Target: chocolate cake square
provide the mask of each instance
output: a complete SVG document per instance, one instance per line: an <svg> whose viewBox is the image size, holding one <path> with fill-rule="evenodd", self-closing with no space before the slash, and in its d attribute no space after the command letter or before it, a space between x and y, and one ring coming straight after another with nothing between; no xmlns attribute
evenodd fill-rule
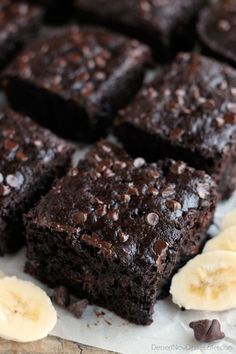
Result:
<svg viewBox="0 0 236 354"><path fill-rule="evenodd" d="M156 55L159 60L165 60L170 58L180 50L186 50L192 48L195 42L195 22L198 12L207 2L207 0L129 0L121 0L117 1L105 0L75 0L75 6L77 10L77 17L81 22L99 23L139 39L151 45L155 51Z"/></svg>
<svg viewBox="0 0 236 354"><path fill-rule="evenodd" d="M174 62L157 75L153 82L142 90L128 107L120 112L115 124L115 133L131 154L144 156L150 161L154 161L160 158L167 157L183 160L196 168L205 170L217 180L219 194L224 198L228 198L236 187L236 71L230 67L197 54L180 53Z"/></svg>
<svg viewBox="0 0 236 354"><path fill-rule="evenodd" d="M24 44L35 35L40 25L43 13L41 8L37 6L28 4L27 2L15 2L11 0L1 0L0 5L0 69L7 65L16 53L17 54Z"/></svg>
<svg viewBox="0 0 236 354"><path fill-rule="evenodd" d="M153 310L157 297L162 297L168 293L168 287L172 276L182 264L199 252L206 238L206 231L212 220L216 202L215 182L203 172L187 167L185 163L170 160L149 164L142 158L131 159L123 149L105 141L101 141L90 150L84 159L80 161L77 168L71 170L69 174L58 182L54 187L25 217L27 240L27 258L26 271L53 287L63 285L80 298L87 298L90 302L106 307L132 322L145 325L151 323Z"/></svg>
<svg viewBox="0 0 236 354"><path fill-rule="evenodd" d="M223 1L211 3L202 10L199 17L198 26L197 24L199 38L201 42L203 51L206 54L214 57L221 60L226 61L233 66L236 67L236 43L235 39L236 25L236 0L226 0L228 1Z"/></svg>
<svg viewBox="0 0 236 354"><path fill-rule="evenodd" d="M8 109L1 109L0 112L0 255L18 250L24 242L22 214L28 211L41 196L48 191L55 179L60 177L66 172L71 160L71 155L75 149L71 145L58 138L45 129L41 128L35 123L25 116L21 116Z"/></svg>
<svg viewBox="0 0 236 354"><path fill-rule="evenodd" d="M70 26L40 39L28 47L15 61L3 76L2 84L14 109L25 113L62 136L82 141L90 141L105 133L118 109L125 106L141 86L146 65L150 59L150 52L148 48L138 42L99 28Z"/></svg>

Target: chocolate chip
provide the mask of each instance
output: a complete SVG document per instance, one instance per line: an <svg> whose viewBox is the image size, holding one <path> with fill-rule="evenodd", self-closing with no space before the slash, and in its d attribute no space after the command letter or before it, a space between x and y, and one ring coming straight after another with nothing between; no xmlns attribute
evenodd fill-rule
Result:
<svg viewBox="0 0 236 354"><path fill-rule="evenodd" d="M101 200L97 197L93 197L92 199L92 203L96 205L100 205L104 204L102 200Z"/></svg>
<svg viewBox="0 0 236 354"><path fill-rule="evenodd" d="M209 186L205 184L201 183L197 186L197 192L199 196L201 199L205 199L209 194Z"/></svg>
<svg viewBox="0 0 236 354"><path fill-rule="evenodd" d="M159 194L158 190L154 187L152 187L148 189L148 193L151 195L155 196Z"/></svg>
<svg viewBox="0 0 236 354"><path fill-rule="evenodd" d="M227 20L223 19L221 19L218 24L219 29L223 31L223 32L227 32L231 29L231 25Z"/></svg>
<svg viewBox="0 0 236 354"><path fill-rule="evenodd" d="M10 189L9 187L2 184L0 184L0 197L2 196L6 196L10 194Z"/></svg>
<svg viewBox="0 0 236 354"><path fill-rule="evenodd" d="M146 218L148 224L152 226L154 226L158 223L159 219L159 218L158 214L154 213L149 213Z"/></svg>
<svg viewBox="0 0 236 354"><path fill-rule="evenodd" d="M101 205L99 205L96 210L97 215L101 217L106 215L107 213L107 205L105 204Z"/></svg>
<svg viewBox="0 0 236 354"><path fill-rule="evenodd" d="M103 174L104 177L106 178L110 178L115 176L115 173L110 169L106 169Z"/></svg>
<svg viewBox="0 0 236 354"><path fill-rule="evenodd" d="M66 287L62 286L56 287L58 288L53 289L53 294L52 298L54 302L58 305L62 307L67 307L70 303L70 296L68 291Z"/></svg>
<svg viewBox="0 0 236 354"><path fill-rule="evenodd" d="M104 160L98 164L96 169L98 173L99 171L100 173L105 171L106 170L111 167L111 161L109 160Z"/></svg>
<svg viewBox="0 0 236 354"><path fill-rule="evenodd" d="M232 87L230 90L231 94L235 97L236 97L236 87Z"/></svg>
<svg viewBox="0 0 236 354"><path fill-rule="evenodd" d="M215 120L216 125L219 129L220 128L224 125L225 121L223 117L216 117Z"/></svg>
<svg viewBox="0 0 236 354"><path fill-rule="evenodd" d="M180 128L174 128L170 133L170 139L172 140L176 140L180 141L184 133L184 130Z"/></svg>
<svg viewBox="0 0 236 354"><path fill-rule="evenodd" d="M139 168L145 164L145 160L143 158L139 157L137 158L133 161L133 165L137 168Z"/></svg>
<svg viewBox="0 0 236 354"><path fill-rule="evenodd" d="M183 173L185 171L186 167L186 163L182 162L175 162L177 163L173 163L171 167L171 172L175 174L179 174L179 175Z"/></svg>
<svg viewBox="0 0 236 354"><path fill-rule="evenodd" d="M224 118L224 123L229 124L236 124L236 114L226 114Z"/></svg>
<svg viewBox="0 0 236 354"><path fill-rule="evenodd" d="M18 151L16 154L16 159L20 161L27 161L28 160L28 156L22 152Z"/></svg>
<svg viewBox="0 0 236 354"><path fill-rule="evenodd" d="M128 190L128 194L131 195L135 196L139 196L139 192L137 188L132 186L130 186Z"/></svg>
<svg viewBox="0 0 236 354"><path fill-rule="evenodd" d="M23 185L24 181L24 177L20 172L16 172L15 175L10 174L6 176L6 182L9 186L13 188L18 189Z"/></svg>
<svg viewBox="0 0 236 354"><path fill-rule="evenodd" d="M175 189L173 185L168 185L164 187L161 191L161 196L163 197L167 197L173 195L175 193Z"/></svg>
<svg viewBox="0 0 236 354"><path fill-rule="evenodd" d="M87 234L83 234L81 237L81 240L84 241L89 244L91 243L91 239L92 239L91 235Z"/></svg>
<svg viewBox="0 0 236 354"><path fill-rule="evenodd" d="M87 299L83 299L71 304L66 308L77 318L81 318L85 310L88 305L88 303Z"/></svg>
<svg viewBox="0 0 236 354"><path fill-rule="evenodd" d="M123 203L129 203L129 202L131 199L130 195L126 194L122 194L119 198L119 200Z"/></svg>
<svg viewBox="0 0 236 354"><path fill-rule="evenodd" d="M227 108L231 113L236 114L236 103L231 103L233 102L227 104Z"/></svg>
<svg viewBox="0 0 236 354"><path fill-rule="evenodd" d="M194 335L196 339L197 340L201 342L210 342L215 341L221 339L225 337L225 334L221 331L221 327L220 322L216 319L211 320L205 319L207 320L192 321L189 325L194 331Z"/></svg>
<svg viewBox="0 0 236 354"><path fill-rule="evenodd" d="M104 143L100 145L104 152L105 151L106 153L110 153L111 151L111 147L107 144Z"/></svg>
<svg viewBox="0 0 236 354"><path fill-rule="evenodd" d="M15 151L18 149L19 145L18 143L12 140L5 140L3 146L4 144L4 147L6 150Z"/></svg>
<svg viewBox="0 0 236 354"><path fill-rule="evenodd" d="M119 238L119 241L123 243L127 241L129 239L129 235L121 231L120 230L118 234Z"/></svg>
<svg viewBox="0 0 236 354"><path fill-rule="evenodd" d="M118 221L119 217L119 211L117 210L113 210L108 213L108 218L114 221Z"/></svg>
<svg viewBox="0 0 236 354"><path fill-rule="evenodd" d="M155 244L153 248L154 248L155 253L159 256L160 255L168 248L168 244L163 240L158 240Z"/></svg>
<svg viewBox="0 0 236 354"><path fill-rule="evenodd" d="M167 200L166 203L167 207L172 211L174 212L180 209L181 209L181 205L178 201L174 200Z"/></svg>
<svg viewBox="0 0 236 354"><path fill-rule="evenodd" d="M43 145L42 141L40 140L36 140L33 142L36 147L41 148Z"/></svg>
<svg viewBox="0 0 236 354"><path fill-rule="evenodd" d="M160 177L160 173L158 171L154 170L149 170L147 174L149 177L156 179Z"/></svg>
<svg viewBox="0 0 236 354"><path fill-rule="evenodd" d="M76 167L72 167L72 169L71 167L68 173L68 175L72 177L77 176L78 172L78 169Z"/></svg>
<svg viewBox="0 0 236 354"><path fill-rule="evenodd" d="M79 225L83 225L87 220L87 214L81 211L76 211L78 212L73 213L72 218L73 222L74 222Z"/></svg>
<svg viewBox="0 0 236 354"><path fill-rule="evenodd" d="M127 164L125 162L121 161L115 161L114 165L114 169L116 169L120 170L126 168Z"/></svg>

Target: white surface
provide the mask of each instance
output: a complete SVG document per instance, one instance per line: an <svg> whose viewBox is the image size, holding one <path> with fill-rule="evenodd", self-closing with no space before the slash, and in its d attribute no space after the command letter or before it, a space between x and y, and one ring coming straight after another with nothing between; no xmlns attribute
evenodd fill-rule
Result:
<svg viewBox="0 0 236 354"><path fill-rule="evenodd" d="M182 311L172 303L170 298L158 302L155 307L154 321L152 325L144 327L131 324L113 314L109 311L92 306L88 306L81 320L75 318L68 312L57 307L58 315L58 322L52 334L63 338L94 346L127 354L149 354L158 353L165 354L174 353L209 354L236 353L236 309L222 313L211 313L196 311ZM218 318L222 324L222 328L226 335L225 339L211 344L201 344L194 340L192 331L188 326L189 322L204 318ZM0 258L0 270L9 275L15 275L23 279L28 279L39 285L50 292L45 286L23 272L25 257L25 251L21 250L17 255ZM221 219L226 213L236 207L236 193L228 202L220 205L216 211L215 224L211 229L211 233L216 233ZM95 311L104 311L104 315L96 316Z"/></svg>

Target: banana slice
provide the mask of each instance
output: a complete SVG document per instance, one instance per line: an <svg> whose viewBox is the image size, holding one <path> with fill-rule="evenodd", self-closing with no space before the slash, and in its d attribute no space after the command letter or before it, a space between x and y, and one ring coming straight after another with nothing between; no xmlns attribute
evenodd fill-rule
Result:
<svg viewBox="0 0 236 354"><path fill-rule="evenodd" d="M6 275L4 272L0 271L0 279L5 277Z"/></svg>
<svg viewBox="0 0 236 354"><path fill-rule="evenodd" d="M5 277L0 279L0 337L20 342L28 342L44 338L53 328L56 323L57 315L50 299L44 291L32 283L31 282L20 280L14 276L12 277Z"/></svg>
<svg viewBox="0 0 236 354"><path fill-rule="evenodd" d="M232 226L222 231L218 236L214 237L206 243L205 248L204 246L203 252L209 252L219 250L232 251L236 252L236 226Z"/></svg>
<svg viewBox="0 0 236 354"><path fill-rule="evenodd" d="M223 230L231 226L236 226L236 209L234 209L234 210L227 214L222 221L221 225L221 229Z"/></svg>
<svg viewBox="0 0 236 354"><path fill-rule="evenodd" d="M204 253L197 256L191 260L173 277L171 285L170 292L172 294L173 302L179 306L189 310L224 311L236 307L236 252L224 251L213 251L215 252Z"/></svg>

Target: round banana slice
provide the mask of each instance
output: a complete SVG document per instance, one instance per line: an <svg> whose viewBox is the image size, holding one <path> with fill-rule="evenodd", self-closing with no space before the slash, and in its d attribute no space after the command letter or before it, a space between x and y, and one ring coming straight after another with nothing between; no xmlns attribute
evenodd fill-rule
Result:
<svg viewBox="0 0 236 354"><path fill-rule="evenodd" d="M226 215L223 219L221 225L221 229L223 230L231 226L236 226L236 209L234 209L234 210L227 214Z"/></svg>
<svg viewBox="0 0 236 354"><path fill-rule="evenodd" d="M171 285L170 292L172 295L173 302L179 306L189 310L223 311L236 307L236 252L224 251L213 251L215 252L204 253L197 256L191 260L173 277Z"/></svg>
<svg viewBox="0 0 236 354"><path fill-rule="evenodd" d="M0 337L20 342L25 342L32 341L44 338L53 328L56 323L57 315L50 299L44 291L32 283L31 282L20 280L14 276L12 277L5 277L0 279Z"/></svg>
<svg viewBox="0 0 236 354"><path fill-rule="evenodd" d="M228 228L222 231L219 235L214 237L206 243L205 248L204 246L203 252L209 252L219 250L232 251L236 252L236 225Z"/></svg>

